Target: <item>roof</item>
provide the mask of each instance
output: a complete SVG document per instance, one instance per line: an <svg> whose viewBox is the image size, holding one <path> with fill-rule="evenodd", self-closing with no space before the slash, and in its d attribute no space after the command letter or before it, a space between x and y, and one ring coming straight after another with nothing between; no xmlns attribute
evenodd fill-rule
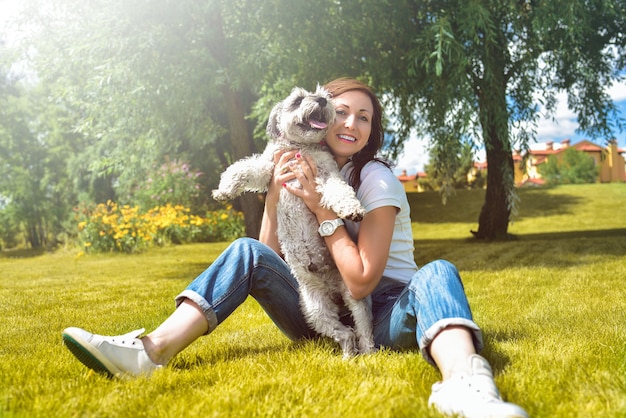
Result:
<svg viewBox="0 0 626 418"><path fill-rule="evenodd" d="M478 169L479 170L486 170L487 168L487 162L474 162L474 167Z"/></svg>
<svg viewBox="0 0 626 418"><path fill-rule="evenodd" d="M570 146L571 140L567 139L558 143L550 142L537 144L528 151L530 155L539 159L542 157L549 157L547 156L558 154L570 148L574 148L578 151L591 152L602 152L605 148L588 140L584 140Z"/></svg>
<svg viewBox="0 0 626 418"><path fill-rule="evenodd" d="M397 176L398 180L401 182L413 181L419 178L426 178L427 174L424 172L418 172L412 175L404 174Z"/></svg>
<svg viewBox="0 0 626 418"><path fill-rule="evenodd" d="M545 184L545 180L541 178L527 178L520 184L523 186L540 186Z"/></svg>
<svg viewBox="0 0 626 418"><path fill-rule="evenodd" d="M572 147L579 151L592 152L602 152L603 148L600 146L589 141L585 140L574 145Z"/></svg>

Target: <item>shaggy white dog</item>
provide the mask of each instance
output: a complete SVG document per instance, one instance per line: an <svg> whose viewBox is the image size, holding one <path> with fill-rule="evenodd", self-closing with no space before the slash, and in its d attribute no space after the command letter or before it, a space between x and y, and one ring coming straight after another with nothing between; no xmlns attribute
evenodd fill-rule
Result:
<svg viewBox="0 0 626 418"><path fill-rule="evenodd" d="M323 239L318 232L318 221L300 198L283 189L280 194L277 210L278 223L277 234L283 255L299 284L301 307L308 322L318 333L330 337L340 344L345 358L361 353L373 352L372 319L371 311L365 300L357 301L351 297L327 248ZM266 192L274 169L273 155L276 150L296 150L313 158L317 169L317 190L322 197L321 204L337 213L340 218L361 221L366 212L356 197L354 190L344 181L332 156L320 143L324 140L329 125L334 122L335 110L329 93L319 86L314 93L296 87L287 98L275 106L270 115L266 131L271 139L263 153L243 159L231 165L222 175L218 189L213 191L213 197L218 200L231 199L245 192ZM354 328L344 325L339 318L340 305L342 301L351 312L354 322Z"/></svg>

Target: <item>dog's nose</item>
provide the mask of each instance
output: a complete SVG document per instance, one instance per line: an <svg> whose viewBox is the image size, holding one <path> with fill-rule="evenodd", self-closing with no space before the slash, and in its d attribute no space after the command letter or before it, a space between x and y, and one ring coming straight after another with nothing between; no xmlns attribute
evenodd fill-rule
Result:
<svg viewBox="0 0 626 418"><path fill-rule="evenodd" d="M327 99L321 97L316 100L318 104L322 107L325 107L327 103Z"/></svg>

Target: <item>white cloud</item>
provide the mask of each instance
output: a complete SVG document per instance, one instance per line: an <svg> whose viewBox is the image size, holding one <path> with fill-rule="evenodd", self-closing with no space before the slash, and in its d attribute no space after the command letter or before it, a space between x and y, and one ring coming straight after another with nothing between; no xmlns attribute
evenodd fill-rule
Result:
<svg viewBox="0 0 626 418"><path fill-rule="evenodd" d="M537 130L537 142L543 142L552 141L559 142L565 139L571 139L576 142L586 138L585 134L580 134L575 131L579 126L575 113L568 109L567 104L567 97L566 93L561 93L556 96L558 101L556 110L553 116L554 120L544 117L539 120ZM626 80L622 80L621 82L615 83L607 89L607 92L620 110L622 117L626 117ZM616 132L619 146L624 147L626 144L626 136L622 133Z"/></svg>
<svg viewBox="0 0 626 418"><path fill-rule="evenodd" d="M419 171L424 171L424 166L429 162L428 139L419 139L413 136L405 143L403 152L399 157L395 168L394 169L394 173L398 175L404 170L410 175L416 174Z"/></svg>
<svg viewBox="0 0 626 418"><path fill-rule="evenodd" d="M620 83L616 83L611 86L611 87L606 90L614 101L615 102L620 102L626 100L626 80L622 80Z"/></svg>
<svg viewBox="0 0 626 418"><path fill-rule="evenodd" d="M542 116L538 122L537 131L537 142L558 141L573 137L578 126L575 113L568 109L567 104L567 97L566 93L561 93L557 95L557 106L554 114L550 117L547 116L544 109L542 109L543 118Z"/></svg>

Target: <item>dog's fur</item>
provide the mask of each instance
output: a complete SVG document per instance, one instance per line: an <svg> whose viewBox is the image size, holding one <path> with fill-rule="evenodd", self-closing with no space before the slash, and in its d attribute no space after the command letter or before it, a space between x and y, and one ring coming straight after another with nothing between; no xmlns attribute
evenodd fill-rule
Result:
<svg viewBox="0 0 626 418"><path fill-rule="evenodd" d="M277 209L277 236L285 259L299 283L302 310L309 324L319 333L332 338L340 344L345 358L361 353L368 353L374 350L371 311L365 300L358 301L352 298L342 279L323 238L318 233L318 221L301 199L282 188ZM342 179L335 161L326 148L320 145L336 115L329 92L318 86L314 94L301 88L295 88L287 98L275 106L270 115L267 128L270 141L262 154L257 154L234 163L222 175L218 189L213 191L213 197L218 200L233 198L245 192L265 192L274 173L274 151L279 150L296 150L313 158L317 169L317 190L321 196L321 205L334 211L340 218L359 221L364 217L365 211L352 188ZM339 321L339 304L343 300L354 318L354 330ZM296 179L292 183L301 187Z"/></svg>

